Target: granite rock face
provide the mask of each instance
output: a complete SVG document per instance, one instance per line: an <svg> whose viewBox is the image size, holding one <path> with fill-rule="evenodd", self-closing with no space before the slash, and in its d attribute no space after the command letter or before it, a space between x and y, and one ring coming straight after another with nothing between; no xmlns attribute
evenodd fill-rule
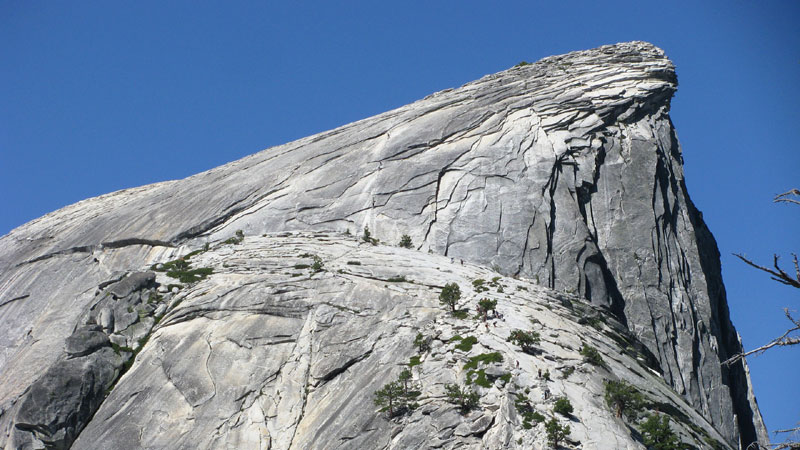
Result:
<svg viewBox="0 0 800 450"><path fill-rule="evenodd" d="M265 151L189 178L121 191L77 203L15 229L0 241L0 448L68 447L89 448L99 439L116 443L113 448L303 448L536 447L544 443L540 427L520 431L514 396L523 388L557 391L579 405L572 435L585 448L640 448L625 426L602 405L603 379L626 378L714 438L732 448L767 439L743 364L722 368L719 363L741 348L729 318L716 243L689 198L683 179L681 151L667 112L678 82L672 64L658 47L633 41L555 57L495 74L374 117ZM511 373L511 378L484 389L481 409L463 417L443 401L444 384L464 380L463 361L474 353L453 351L448 337L463 332L478 336L481 352L501 352L506 365L489 368L487 373ZM445 316L436 302L437 290L450 278L466 288L472 279L502 276L515 291L497 297L507 320L493 329ZM374 411L371 394L412 356L413 335L422 330L437 338L414 375L424 400L414 413L390 422ZM615 364L597 374L587 369L554 383L534 377L533 369L578 367L575 350L590 340ZM580 322L571 309L552 311L540 307L565 298L591 316L600 314L637 352L619 357L619 342ZM504 340L512 328L529 328L533 316L550 345L539 358L515 352ZM67 405L27 407L55 384L57 372L86 373ZM376 239L395 244L406 233L415 244L413 251L361 243L340 233L359 233L367 226ZM287 263L302 254L321 255L326 270L310 274ZM189 267L162 265L194 250ZM703 441L687 424L681 432L687 442ZM340 263L351 253L371 265ZM402 275L416 284L385 282ZM103 402L96 393L113 388ZM534 406L548 412L547 400Z"/></svg>

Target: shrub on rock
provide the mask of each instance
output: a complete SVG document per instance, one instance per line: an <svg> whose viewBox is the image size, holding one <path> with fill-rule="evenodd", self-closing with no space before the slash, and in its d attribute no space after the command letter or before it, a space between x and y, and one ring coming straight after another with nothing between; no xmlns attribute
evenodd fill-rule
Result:
<svg viewBox="0 0 800 450"><path fill-rule="evenodd" d="M458 300L460 299L461 295L460 287L455 283L449 283L444 286L439 296L440 303L441 303L449 307L452 313L455 313Z"/></svg>
<svg viewBox="0 0 800 450"><path fill-rule="evenodd" d="M534 331L525 331L518 329L514 329L506 340L521 347L522 351L529 354L532 354L536 351L534 346L540 343L540 334Z"/></svg>

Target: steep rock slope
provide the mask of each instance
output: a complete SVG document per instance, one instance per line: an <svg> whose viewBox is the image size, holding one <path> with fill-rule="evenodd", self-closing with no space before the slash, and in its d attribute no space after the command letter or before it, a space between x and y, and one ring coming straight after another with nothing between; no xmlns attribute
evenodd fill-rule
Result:
<svg viewBox="0 0 800 450"><path fill-rule="evenodd" d="M755 441L764 432L743 364L723 369L718 363L741 347L729 320L716 245L685 190L678 141L668 117L669 103L677 84L673 66L660 49L646 43L632 42L547 58L535 64L514 68L383 114L263 152L189 178L122 191L75 204L26 224L0 239L0 341L0 407L4 412L0 421L10 431L22 395L43 370L61 362L63 342L79 327L90 327L98 321L81 317L94 302L96 287L131 270L141 270L175 246L218 242L241 230L248 236L287 230L360 230L367 225L379 239L394 242L407 232L420 250L493 267L500 273L528 278L543 286L578 296L613 313L654 356L664 379L730 443Z"/></svg>

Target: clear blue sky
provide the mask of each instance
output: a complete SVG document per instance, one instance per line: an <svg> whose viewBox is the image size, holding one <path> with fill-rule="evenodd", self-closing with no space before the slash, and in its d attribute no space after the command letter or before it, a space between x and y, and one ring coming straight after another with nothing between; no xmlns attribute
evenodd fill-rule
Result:
<svg viewBox="0 0 800 450"><path fill-rule="evenodd" d="M683 147L688 189L719 242L731 313L748 349L763 344L787 328L782 307L800 308L800 292L779 285L730 256L739 251L767 264L774 253L800 252L797 230L800 207L771 204L773 195L800 185L800 1L653 2L385 2L123 2L3 1L0 5L0 234L57 208L110 191L187 176L264 149L388 110L527 60L628 40L647 40L663 48L676 64L680 85L671 113ZM800 349L777 349L750 360L757 397L770 430L790 427L800 419Z"/></svg>

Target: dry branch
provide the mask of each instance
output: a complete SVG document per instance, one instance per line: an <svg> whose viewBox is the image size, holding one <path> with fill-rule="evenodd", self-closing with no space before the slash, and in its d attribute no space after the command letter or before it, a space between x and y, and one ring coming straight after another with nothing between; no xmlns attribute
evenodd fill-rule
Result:
<svg viewBox="0 0 800 450"><path fill-rule="evenodd" d="M798 266L798 258L796 254L792 253L793 259L793 263L796 273L794 278L781 269L778 264L779 256L775 253L773 262L774 270L757 264L740 254L734 254L734 255L749 265L772 275L772 279L779 282L796 288L800 288L800 266Z"/></svg>
<svg viewBox="0 0 800 450"><path fill-rule="evenodd" d="M800 205L800 201L792 197L800 197L800 190L796 189L791 190L786 192L778 195L774 198L773 202L783 202L792 203Z"/></svg>

